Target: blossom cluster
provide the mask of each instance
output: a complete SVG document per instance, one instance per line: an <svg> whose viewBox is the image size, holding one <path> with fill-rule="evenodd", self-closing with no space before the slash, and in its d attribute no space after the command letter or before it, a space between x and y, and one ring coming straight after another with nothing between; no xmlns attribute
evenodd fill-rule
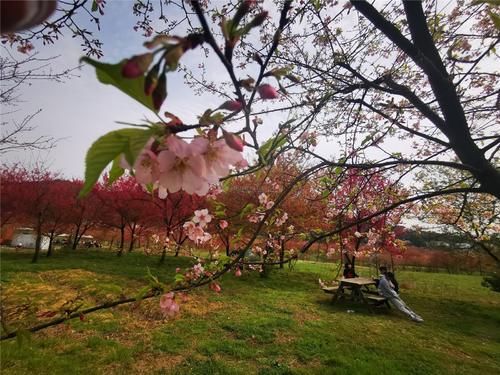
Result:
<svg viewBox="0 0 500 375"><path fill-rule="evenodd" d="M201 244L210 240L212 237L205 229L212 219L212 215L208 214L208 209L203 209L201 210L197 210L194 212L194 216L191 220L184 223L183 227L187 234L190 240L191 240L197 244Z"/></svg>
<svg viewBox="0 0 500 375"><path fill-rule="evenodd" d="M171 292L164 294L160 299L160 308L163 313L166 317L172 317L176 315L179 311L179 305L176 303L175 298L175 294L172 292Z"/></svg>
<svg viewBox="0 0 500 375"><path fill-rule="evenodd" d="M243 147L236 151L234 144L231 148L226 139L209 140L205 137L196 137L189 143L175 135L170 135L160 144L152 137L138 156L133 167L137 181L144 185L151 185L157 188L160 198L165 198L167 194L183 190L189 194L206 195L209 191L210 185L218 183L219 179L229 174L231 166L242 169L248 165L241 152ZM132 169L123 156L122 161L122 167L126 169Z"/></svg>

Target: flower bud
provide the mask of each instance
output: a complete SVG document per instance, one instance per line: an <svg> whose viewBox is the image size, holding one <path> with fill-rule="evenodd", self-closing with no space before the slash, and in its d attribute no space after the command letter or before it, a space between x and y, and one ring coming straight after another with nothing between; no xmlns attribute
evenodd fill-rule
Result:
<svg viewBox="0 0 500 375"><path fill-rule="evenodd" d="M261 98L264 99L275 99L279 97L279 95L276 89L272 86L268 84L263 84L258 87L258 92Z"/></svg>
<svg viewBox="0 0 500 375"><path fill-rule="evenodd" d="M255 0L246 0L242 1L236 12L234 17L233 18L232 23L234 28L237 27L242 18L256 5L257 1Z"/></svg>
<svg viewBox="0 0 500 375"><path fill-rule="evenodd" d="M184 49L184 50L191 49L193 49L204 43L205 39L205 38L204 34L196 33L192 33L194 34L190 34L185 38Z"/></svg>
<svg viewBox="0 0 500 375"><path fill-rule="evenodd" d="M244 89L250 92L253 90L255 80L253 78L249 77L250 78L240 80L239 83Z"/></svg>
<svg viewBox="0 0 500 375"><path fill-rule="evenodd" d="M210 289L211 289L216 292L219 293L221 292L221 288L219 284L215 282L212 282L210 285Z"/></svg>
<svg viewBox="0 0 500 375"><path fill-rule="evenodd" d="M153 60L153 53L145 53L147 54L138 55L134 56L130 59L126 61L122 68L122 75L126 78L136 78L142 76L148 69Z"/></svg>
<svg viewBox="0 0 500 375"><path fill-rule="evenodd" d="M264 22L268 17L268 12L266 11L259 13L249 24L250 27L257 27L263 24Z"/></svg>
<svg viewBox="0 0 500 375"><path fill-rule="evenodd" d="M242 139L240 138L236 135L232 133L227 132L223 130L223 134L226 144L231 148L242 153L244 145Z"/></svg>
<svg viewBox="0 0 500 375"><path fill-rule="evenodd" d="M235 272L235 276L237 277L241 277L242 273L240 269L241 268L237 268Z"/></svg>
<svg viewBox="0 0 500 375"><path fill-rule="evenodd" d="M286 76L285 74L285 77L294 83L299 83L301 82L300 78L296 76L291 74L287 74Z"/></svg>
<svg viewBox="0 0 500 375"><path fill-rule="evenodd" d="M258 64L262 66L263 65L263 61L259 54L257 52L252 55L253 60L257 62Z"/></svg>
<svg viewBox="0 0 500 375"><path fill-rule="evenodd" d="M184 53L184 49L183 47L180 43L179 45L175 46L169 50L165 57L165 62L171 71L177 69L178 64L179 60L182 56Z"/></svg>
<svg viewBox="0 0 500 375"><path fill-rule="evenodd" d="M144 91L147 96L151 95L157 86L158 82L159 65L155 65L149 72L146 76L144 84Z"/></svg>
<svg viewBox="0 0 500 375"><path fill-rule="evenodd" d="M230 100L232 101L227 101L220 106L219 109L222 109L230 111L235 112L242 110L243 106L242 102L238 100Z"/></svg>
<svg viewBox="0 0 500 375"><path fill-rule="evenodd" d="M155 109L158 110L162 107L161 106L166 98L167 94L166 85L166 74L162 74L159 79L156 87L152 93L153 104Z"/></svg>

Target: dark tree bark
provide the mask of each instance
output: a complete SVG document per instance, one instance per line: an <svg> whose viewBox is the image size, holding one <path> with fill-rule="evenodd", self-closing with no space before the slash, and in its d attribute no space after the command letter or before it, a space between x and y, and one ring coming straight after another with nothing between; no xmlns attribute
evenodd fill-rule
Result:
<svg viewBox="0 0 500 375"><path fill-rule="evenodd" d="M35 251L32 259L32 263L36 263L38 260L39 253L41 248L42 236L42 214L40 213L39 212L38 216L36 228L36 232Z"/></svg>
<svg viewBox="0 0 500 375"><path fill-rule="evenodd" d="M50 257L52 254L53 245L53 241L55 236L55 231L53 231L50 233L49 244L47 253L47 257Z"/></svg>

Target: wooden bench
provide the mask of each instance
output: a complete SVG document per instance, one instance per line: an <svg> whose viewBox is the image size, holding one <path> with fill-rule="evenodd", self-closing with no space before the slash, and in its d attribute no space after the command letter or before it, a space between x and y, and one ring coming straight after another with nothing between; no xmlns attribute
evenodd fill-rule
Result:
<svg viewBox="0 0 500 375"><path fill-rule="evenodd" d="M338 286L333 286L331 287L326 287L322 288L323 291L328 294L335 294L337 292L338 288Z"/></svg>
<svg viewBox="0 0 500 375"><path fill-rule="evenodd" d="M384 296L376 295L369 294L364 296L366 300L367 300L370 302L374 302L375 305L378 306L382 304L385 304L389 309L390 307L387 298L383 297Z"/></svg>

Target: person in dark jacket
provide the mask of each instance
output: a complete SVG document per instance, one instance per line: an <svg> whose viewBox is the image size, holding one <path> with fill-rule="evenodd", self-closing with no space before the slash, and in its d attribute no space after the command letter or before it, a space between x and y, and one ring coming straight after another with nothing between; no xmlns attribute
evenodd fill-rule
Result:
<svg viewBox="0 0 500 375"><path fill-rule="evenodd" d="M354 278L359 276L354 272L354 269L350 263L345 263L344 267L343 276L345 278Z"/></svg>
<svg viewBox="0 0 500 375"><path fill-rule="evenodd" d="M386 272L386 274L385 274L387 278L392 284L393 288L396 292L397 293L399 293L399 285L397 281L393 272Z"/></svg>

